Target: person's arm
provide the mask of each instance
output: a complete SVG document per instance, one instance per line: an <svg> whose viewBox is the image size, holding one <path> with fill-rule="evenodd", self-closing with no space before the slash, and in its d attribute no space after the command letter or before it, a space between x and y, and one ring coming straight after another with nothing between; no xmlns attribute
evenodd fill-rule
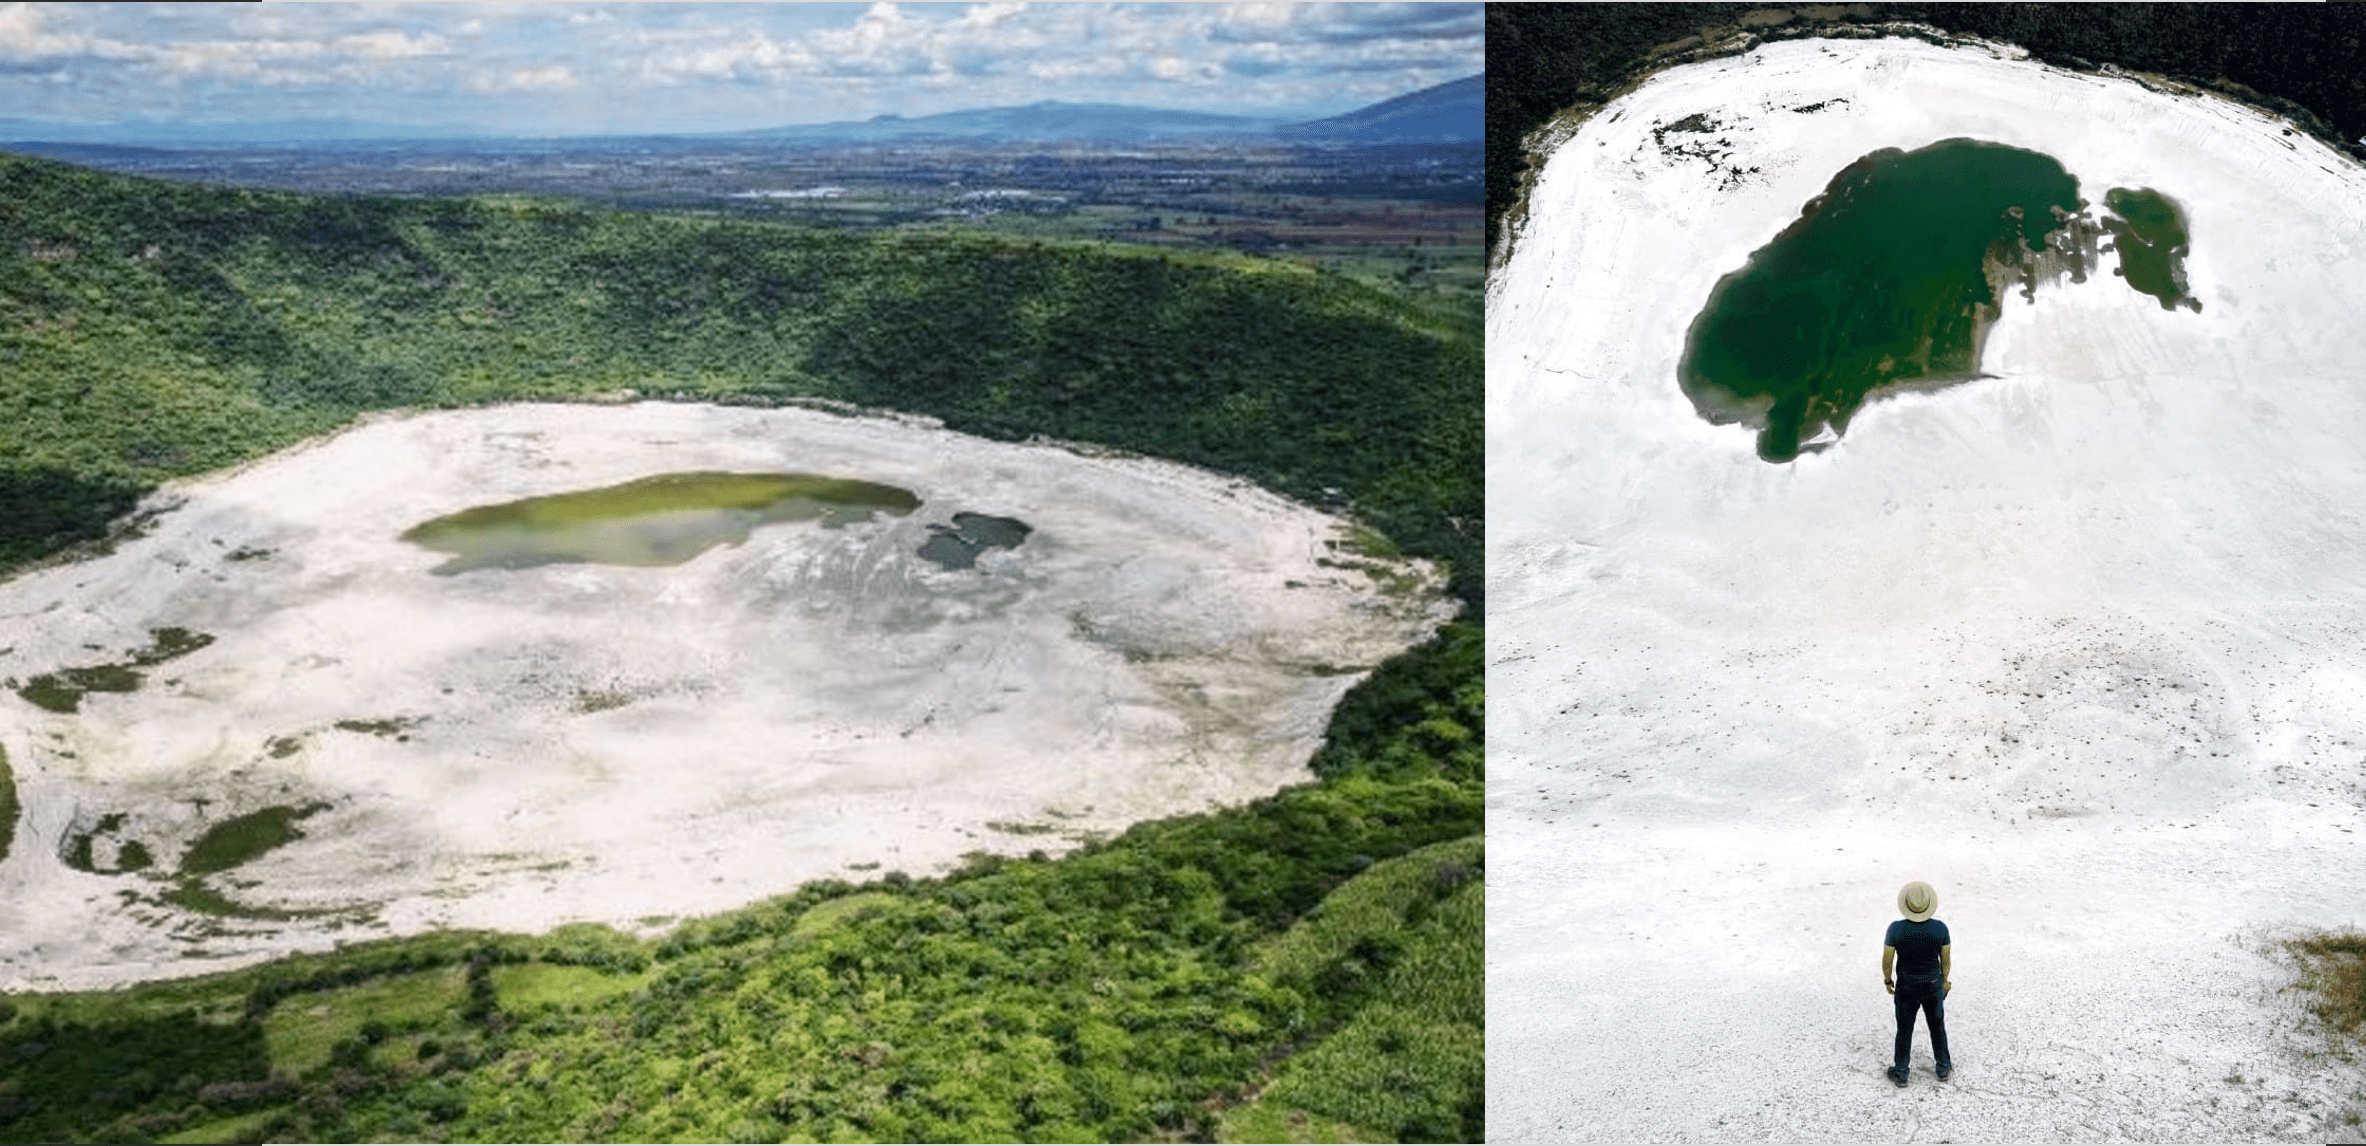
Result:
<svg viewBox="0 0 2366 1146"><path fill-rule="evenodd" d="M1894 946L1884 945L1882 961L1882 972L1885 983L1885 990L1889 993L1895 995L1895 984L1893 972L1896 955ZM1945 947L1942 951L1943 962L1945 957Z"/></svg>
<svg viewBox="0 0 2366 1146"><path fill-rule="evenodd" d="M1940 960L1942 976L1942 990L1943 994L1951 989L1951 944L1940 947Z"/></svg>

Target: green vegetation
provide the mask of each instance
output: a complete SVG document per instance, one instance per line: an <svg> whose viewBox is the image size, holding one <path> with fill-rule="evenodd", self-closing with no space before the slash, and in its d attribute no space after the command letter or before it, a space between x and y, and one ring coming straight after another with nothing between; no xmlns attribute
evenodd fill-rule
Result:
<svg viewBox="0 0 2366 1146"><path fill-rule="evenodd" d="M452 966L425 971L391 975L351 986L317 992L274 1008L262 1022L266 1050L275 1068L297 1078L329 1062L348 1039L370 1047L387 1041L388 1034L428 1026L465 1002L468 987L463 967Z"/></svg>
<svg viewBox="0 0 2366 1146"><path fill-rule="evenodd" d="M897 897L891 894L876 892L858 892L827 900L804 911L792 928L791 937L795 939L809 939L870 911L881 910L896 902Z"/></svg>
<svg viewBox="0 0 2366 1146"><path fill-rule="evenodd" d="M49 711L69 714L78 712L82 696L91 692L134 692L143 681L143 675L127 667L118 665L101 665L61 669L54 673L36 674L17 690L19 695L29 702Z"/></svg>
<svg viewBox="0 0 2366 1146"><path fill-rule="evenodd" d="M580 966L532 963L492 968L490 975L498 1008L508 1013L522 1014L546 1007L568 1009L606 1002L613 996L626 995L649 984L648 974L620 974Z"/></svg>
<svg viewBox="0 0 2366 1146"><path fill-rule="evenodd" d="M384 738L407 739L407 731L420 723L417 718L394 717L373 720L345 719L334 722L333 727L340 730Z"/></svg>
<svg viewBox="0 0 2366 1146"><path fill-rule="evenodd" d="M1482 946L1468 940L1485 929L1482 842L1475 837L1435 845L1380 864L1339 888L1288 932L1265 946L1259 967L1278 982L1310 984L1322 996L1368 996L1349 1022L1288 1061L1254 1102L1225 1113L1221 1134L1228 1141L1313 1140L1358 1127L1407 1141L1476 1140L1483 1135L1484 975Z"/></svg>
<svg viewBox="0 0 2366 1146"><path fill-rule="evenodd" d="M200 875L220 872L244 863L301 836L295 825L297 821L326 809L328 805L315 803L300 808L283 805L266 807L216 824L207 830L185 853L179 869L186 875Z"/></svg>
<svg viewBox="0 0 2366 1146"><path fill-rule="evenodd" d="M364 410L524 399L586 399L618 392L736 402L826 399L937 416L957 431L1015 440L1039 434L1118 447L1240 474L1305 501L1353 510L1409 552L1448 560L1466 597L1480 591L1482 331L1467 308L1420 308L1384 291L1292 264L1239 256L981 235L820 232L730 220L595 212L523 200L350 200L145 181L12 156L0 160L0 410L13 420L0 449L0 504L26 503L38 513L0 516L0 561L30 561L71 540L97 538L137 494L162 480L245 460L347 423Z"/></svg>
<svg viewBox="0 0 2366 1146"><path fill-rule="evenodd" d="M235 868L302 836L295 824L330 807L317 802L301 806L273 805L214 824L190 846L182 858L177 879L158 896L164 902L202 915L261 920L286 920L336 913L331 911L284 909L242 904L205 885L201 877ZM151 859L144 848L133 842L118 853L117 869L127 871L147 866ZM85 836L80 844L87 863L89 840Z"/></svg>
<svg viewBox="0 0 2366 1146"><path fill-rule="evenodd" d="M2285 950L2299 965L2300 975L2297 986L2310 996L2309 1008L2337 1038L2355 1040L2366 1036L2366 932L2324 932L2285 942Z"/></svg>
<svg viewBox="0 0 2366 1146"><path fill-rule="evenodd" d="M932 415L965 432L1014 439L1037 434L1194 462L1357 516L1406 554L1446 562L1472 614L1350 691L1314 764L1320 780L1238 808L1144 824L1055 860L978 857L949 877L816 885L643 942L594 926L539 937L436 933L123 991L29 997L0 1033L0 1140L289 1139L1190 1140L1275 1122L1338 1138L1477 1137L1482 1093L1477 1022L1483 762L1480 331L1474 318L1277 261L975 236L821 234L743 222L603 214L522 201L352 201L168 185L0 157L0 412L18 432L0 441L0 506L31 498L41 517L0 516L0 561L26 563L91 537L158 480L251 458L380 408L639 393L744 403L822 398ZM296 816L190 849L189 872L233 863ZM213 898L191 875L172 894Z"/></svg>
<svg viewBox="0 0 2366 1146"><path fill-rule="evenodd" d="M151 668L209 645L215 639L210 635L179 628L154 629L150 646L130 652L126 663L63 668L54 673L37 674L16 690L22 698L49 711L69 714L78 712L82 696L91 692L129 692L137 690L144 681L140 668Z"/></svg>

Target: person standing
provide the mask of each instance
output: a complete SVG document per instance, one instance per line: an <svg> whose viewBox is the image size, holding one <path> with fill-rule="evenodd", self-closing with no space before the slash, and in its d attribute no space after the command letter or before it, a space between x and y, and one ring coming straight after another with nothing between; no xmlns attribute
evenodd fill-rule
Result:
<svg viewBox="0 0 2366 1146"><path fill-rule="evenodd" d="M1950 1078L1952 1066L1944 1025L1943 1001L1951 986L1951 941L1945 922L1933 918L1937 899L1934 887L1919 880L1907 883L1898 893L1897 906L1904 917L1889 924L1881 963L1886 989L1893 995L1897 1029L1892 1066L1885 1073L1898 1088L1907 1085L1911 1043L1918 1009L1926 1016L1939 1080Z"/></svg>

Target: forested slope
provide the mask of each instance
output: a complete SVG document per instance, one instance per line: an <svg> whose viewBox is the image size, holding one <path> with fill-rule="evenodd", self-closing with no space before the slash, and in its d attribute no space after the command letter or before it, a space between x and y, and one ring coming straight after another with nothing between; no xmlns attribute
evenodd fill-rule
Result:
<svg viewBox="0 0 2366 1146"><path fill-rule="evenodd" d="M362 201L173 185L0 156L0 570L95 536L157 481L248 459L382 408L638 394L732 401L821 398L937 416L973 434L1077 439L1200 464L1363 517L1407 552L1448 561L1471 614L1350 693L1315 764L1322 780L1246 807L1149 824L1060 859L980 860L948 879L817 885L647 943L588 927L555 936L430 935L123 992L0 1000L0 1138L1027 1139L1247 1136L1476 1137L1481 1133L1482 685L1479 626L1481 349L1477 323L1441 319L1345 281L1259 260L988 239L820 233L696 218L600 213L529 201Z"/></svg>
<svg viewBox="0 0 2366 1146"><path fill-rule="evenodd" d="M1343 499L1404 547L1454 561L1460 591L1475 598L1481 512L1478 454L1481 342L1477 328L1428 315L1370 288L1273 261L983 237L862 235L673 216L594 212L527 200L359 200L169 184L0 155L0 408L16 431L0 444L0 506L37 510L0 516L0 560L23 560L69 534L89 535L141 485L253 456L378 408L635 392L723 400L824 398L935 415L957 429L1003 438L1041 434L1113 445L1242 474L1289 495L1336 505Z"/></svg>

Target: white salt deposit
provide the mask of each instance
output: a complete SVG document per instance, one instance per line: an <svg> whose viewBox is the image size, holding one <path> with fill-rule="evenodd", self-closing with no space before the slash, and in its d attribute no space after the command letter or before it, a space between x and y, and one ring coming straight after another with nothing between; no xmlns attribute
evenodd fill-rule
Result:
<svg viewBox="0 0 2366 1146"><path fill-rule="evenodd" d="M1794 41L1658 74L1560 143L1534 186L1523 233L1490 284L1488 390L1490 641L1489 1134L1505 1140L2316 1140L2353 1095L2357 1073L2317 1055L2268 938L2366 918L2366 390L2357 365L2366 319L2366 171L2262 112L2024 62L2018 52L1891 41ZM1758 460L1749 428L1701 421L1675 381L1685 333L1716 281L1781 230L1851 160L1961 136L2053 155L2097 203L2109 186L2152 187L2183 204L2193 238L2186 270L2204 312L2168 311L2106 274L2007 298L1975 383L1869 403L1833 448L1780 466ZM1954 935L1953 1082L1936 1082L1923 1034L1907 1092L1883 1080L1893 1027L1878 962L1897 887L1928 879ZM1701 113L1716 123L1699 155L1661 148L1652 130Z"/></svg>
<svg viewBox="0 0 2366 1146"><path fill-rule="evenodd" d="M648 403L629 407L525 406L391 418L161 493L149 532L104 555L0 583L0 679L120 660L168 625L214 635L214 644L152 668L139 691L90 693L67 715L0 693L0 732L26 809L0 876L0 989L82 987L205 970L346 940L448 927L537 930L580 919L623 925L732 908L819 878L941 871L972 851L1060 850L1142 820L1246 801L1302 780L1336 699L1371 666L1422 639L1451 611L1427 565L1362 560L1340 548L1347 524L1234 479L1168 463L974 439L915 421ZM570 564L432 576L444 556L398 540L411 525L469 507L683 471L809 472L901 486L924 500L912 515L844 526L780 523L673 568ZM185 851L209 826L262 807L319 805L298 839L204 885L246 908L321 912L288 920L219 918L158 903ZM951 571L916 556L929 528L965 511L1017 517L1034 527L1024 543ZM156 858L151 873L108 874L134 840ZM81 872L60 856L115 813Z"/></svg>

